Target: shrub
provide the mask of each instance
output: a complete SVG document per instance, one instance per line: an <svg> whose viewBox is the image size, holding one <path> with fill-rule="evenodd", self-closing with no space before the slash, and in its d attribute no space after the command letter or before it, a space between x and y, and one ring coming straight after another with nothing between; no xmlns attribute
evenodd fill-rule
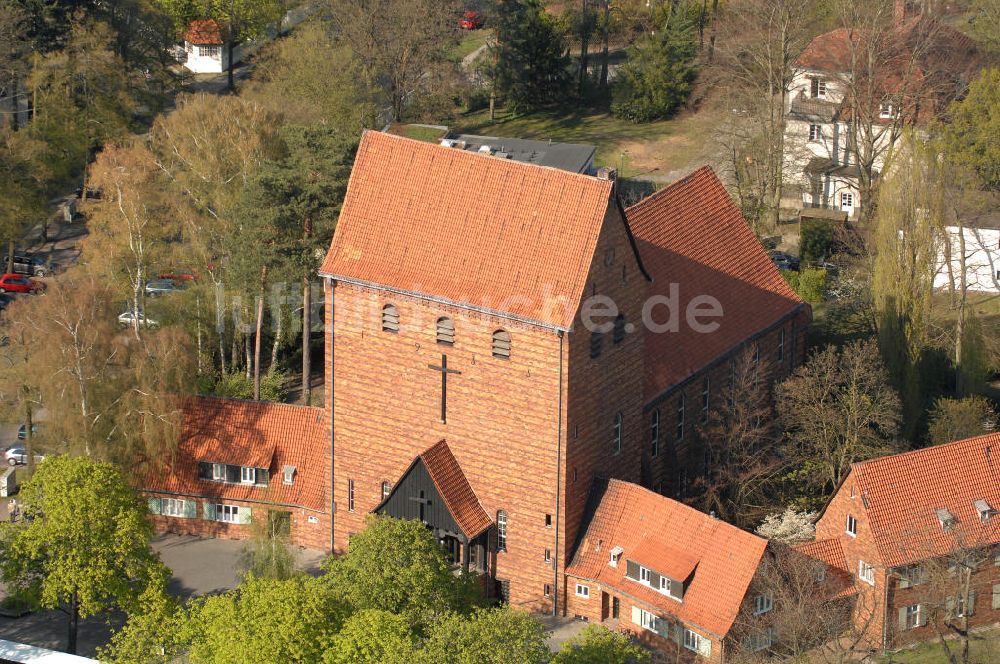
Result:
<svg viewBox="0 0 1000 664"><path fill-rule="evenodd" d="M806 219L801 222L800 237L800 256L802 261L809 263L823 260L830 254L833 241L835 222L830 220L814 219Z"/></svg>
<svg viewBox="0 0 1000 664"><path fill-rule="evenodd" d="M244 373L228 373L220 376L208 392L216 396L243 399L253 399L254 387L253 378L247 378ZM284 372L277 371L269 373L261 375L261 401L281 401L285 398L284 384L287 378Z"/></svg>
<svg viewBox="0 0 1000 664"><path fill-rule="evenodd" d="M799 274L799 287L797 291L802 298L808 302L813 303L823 302L827 280L827 271L824 269L810 269L806 268L801 270Z"/></svg>

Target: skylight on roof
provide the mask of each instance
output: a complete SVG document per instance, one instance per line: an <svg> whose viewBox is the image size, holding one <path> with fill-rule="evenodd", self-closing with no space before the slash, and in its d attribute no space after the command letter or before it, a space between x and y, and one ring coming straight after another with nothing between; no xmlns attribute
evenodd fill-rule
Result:
<svg viewBox="0 0 1000 664"><path fill-rule="evenodd" d="M973 504L983 523L987 523L997 512L986 500L982 499L973 500Z"/></svg>
<svg viewBox="0 0 1000 664"><path fill-rule="evenodd" d="M938 519L943 530L948 531L952 529L957 522L956 518L947 508L939 508L935 510Z"/></svg>

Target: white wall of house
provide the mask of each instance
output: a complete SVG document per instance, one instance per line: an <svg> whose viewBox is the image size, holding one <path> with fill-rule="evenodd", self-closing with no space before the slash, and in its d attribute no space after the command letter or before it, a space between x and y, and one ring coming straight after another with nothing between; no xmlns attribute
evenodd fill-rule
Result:
<svg viewBox="0 0 1000 664"><path fill-rule="evenodd" d="M185 64L186 68L195 73L220 73L226 70L228 60L225 45L198 45L185 42L185 50L187 57Z"/></svg>
<svg viewBox="0 0 1000 664"><path fill-rule="evenodd" d="M960 287L961 244L960 239L964 234L965 243L966 283L970 291L1000 293L1000 228L964 228L963 234L958 227L945 227L945 233L951 247L951 270L949 272L946 245L942 242L938 254L938 263L934 283L935 288L944 289L953 281L955 289Z"/></svg>

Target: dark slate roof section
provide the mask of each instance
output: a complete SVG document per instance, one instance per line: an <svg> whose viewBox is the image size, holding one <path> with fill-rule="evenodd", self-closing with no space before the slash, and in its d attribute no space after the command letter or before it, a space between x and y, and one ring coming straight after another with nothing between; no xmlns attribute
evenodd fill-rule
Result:
<svg viewBox="0 0 1000 664"><path fill-rule="evenodd" d="M594 171L593 163L596 150L596 146L504 137L494 137L465 134L449 133L444 140L449 142L454 149L462 149L473 152L485 151L484 146L489 146L491 156L543 166L552 167L576 173L589 174Z"/></svg>

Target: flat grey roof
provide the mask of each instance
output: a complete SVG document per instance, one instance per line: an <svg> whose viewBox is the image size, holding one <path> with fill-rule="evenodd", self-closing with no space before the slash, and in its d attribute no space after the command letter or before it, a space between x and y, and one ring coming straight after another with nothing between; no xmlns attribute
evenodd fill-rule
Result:
<svg viewBox="0 0 1000 664"><path fill-rule="evenodd" d="M504 137L493 137L465 134L449 133L441 142L450 141L453 148L458 149L463 140L465 144L464 151L480 152L483 146L489 146L492 155L501 158L507 158L517 161L552 167L577 173L588 173L593 170L593 161L597 147L590 145L574 144Z"/></svg>

